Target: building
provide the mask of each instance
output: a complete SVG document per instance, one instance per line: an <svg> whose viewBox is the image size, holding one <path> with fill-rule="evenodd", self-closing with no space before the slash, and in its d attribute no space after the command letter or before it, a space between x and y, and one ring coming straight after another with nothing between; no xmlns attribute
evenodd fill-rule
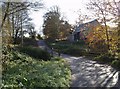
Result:
<svg viewBox="0 0 120 89"><path fill-rule="evenodd" d="M92 29L93 29L99 25L101 24L98 22L99 21L95 19L95 20L85 23L79 25L75 27L73 34L74 37L74 41L77 41L81 39L85 40L87 35L89 34L90 31L91 33Z"/></svg>

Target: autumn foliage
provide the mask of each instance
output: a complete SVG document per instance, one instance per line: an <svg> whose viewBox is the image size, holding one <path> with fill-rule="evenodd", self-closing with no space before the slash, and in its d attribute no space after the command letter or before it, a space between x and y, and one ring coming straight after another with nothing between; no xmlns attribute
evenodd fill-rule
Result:
<svg viewBox="0 0 120 89"><path fill-rule="evenodd" d="M117 48L117 39L116 30L113 30L108 27L106 28L110 30L108 31L109 37L109 44L108 43L107 45L107 39L106 34L105 27L101 25L94 27L90 33L86 36L87 40L86 38L86 43L87 43L90 49L90 51L95 52L101 53L105 53L109 51L110 51L114 53L116 52ZM109 45L110 48L110 50L107 49L107 46Z"/></svg>

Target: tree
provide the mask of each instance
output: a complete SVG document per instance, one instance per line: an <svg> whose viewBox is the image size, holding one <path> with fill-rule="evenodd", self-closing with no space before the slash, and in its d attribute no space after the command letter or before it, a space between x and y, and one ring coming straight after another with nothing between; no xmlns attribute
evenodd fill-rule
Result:
<svg viewBox="0 0 120 89"><path fill-rule="evenodd" d="M34 3L30 2L24 2L20 1L22 2L2 2L2 7L4 7L3 10L3 17L2 22L0 27L2 28L7 17L8 16L17 12L27 9L27 10L35 8L34 9L34 10L38 10L38 9L43 7L43 3L39 2L32 2ZM11 3L11 7L14 7L12 8L10 8L10 5Z"/></svg>
<svg viewBox="0 0 120 89"><path fill-rule="evenodd" d="M98 0L96 1L91 1L89 5L91 6L88 8L92 9L91 8L95 11L97 16L98 16L101 21L101 23L103 23L105 27L106 33L106 40L108 47L107 45L108 50L110 50L109 43L109 35L107 27L107 17L108 13L105 11L107 7L106 6L105 1Z"/></svg>
<svg viewBox="0 0 120 89"><path fill-rule="evenodd" d="M107 46L107 45L105 41L106 39L106 34L105 27L100 25L100 24L95 27L88 27L93 30L91 31L90 31L88 35L86 37L86 41L89 46L91 52L98 53L103 53L107 52L107 48L106 50Z"/></svg>
<svg viewBox="0 0 120 89"><path fill-rule="evenodd" d="M25 28L27 33L29 33L30 37L34 39L36 34L36 31L34 30L35 28L34 24L29 22L23 27Z"/></svg>
<svg viewBox="0 0 120 89"><path fill-rule="evenodd" d="M83 24L84 21L90 19L87 15L83 15L81 11L81 9L80 9L77 11L78 17L76 21L77 26L78 25Z"/></svg>
<svg viewBox="0 0 120 89"><path fill-rule="evenodd" d="M24 36L23 32L23 29L24 23L28 21L29 20L28 16L29 17L27 12L28 12L29 9L33 8L37 9L39 6L41 9L42 3L38 3L34 2L35 3L27 2L4 2L2 3L3 9L3 13L2 17L3 17L1 26L2 30L4 30L4 28L3 28L7 18L9 18L9 20L11 24L11 31L10 31L14 40L14 43L16 43L16 39L19 37L21 37L21 42L23 45L23 34ZM5 31L1 31L4 32L5 32Z"/></svg>
<svg viewBox="0 0 120 89"><path fill-rule="evenodd" d="M70 33L72 27L68 22L63 20L60 24L59 33L59 39L62 40L66 40Z"/></svg>
<svg viewBox="0 0 120 89"><path fill-rule="evenodd" d="M7 7L5 12L5 16L3 18L3 14L2 16L4 21L0 24L4 27L0 29L2 29L2 43L8 43L6 44L11 43L11 27L10 16L6 16L6 14L8 11L9 5L10 7L10 3L7 3L6 6ZM5 6L3 6L2 8L4 11L5 7ZM4 24L5 25L2 24L3 22ZM6 20L5 21L5 19L6 19Z"/></svg>
<svg viewBox="0 0 120 89"><path fill-rule="evenodd" d="M59 8L56 6L55 6L51 8L50 11L45 14L44 17L43 31L43 32L45 36L45 38L54 39L52 40L58 39L59 28L60 24L59 26L60 22L60 15Z"/></svg>
<svg viewBox="0 0 120 89"><path fill-rule="evenodd" d="M69 32L71 27L69 23L68 22L63 20L61 17L59 9L56 5L55 7L52 7L49 12L47 12L44 16L44 17L43 32L45 36L46 40L48 38L49 39L56 40L60 40L66 38Z"/></svg>
<svg viewBox="0 0 120 89"><path fill-rule="evenodd" d="M96 16L100 19L101 23L103 23L105 28L106 33L105 31L106 37L106 42L108 46L107 45L108 51L112 50L110 48L111 43L110 45L110 39L109 35L110 37L110 32L108 28L107 27L107 22L113 21L117 20L119 16L118 17L118 13L120 13L120 10L117 4L118 2L115 0L95 0L91 1L88 5L88 9L90 9L94 11Z"/></svg>
<svg viewBox="0 0 120 89"><path fill-rule="evenodd" d="M118 53L120 52L120 23L119 21L117 29L117 33L118 41L117 41Z"/></svg>
<svg viewBox="0 0 120 89"><path fill-rule="evenodd" d="M37 34L37 38L40 40L43 39L40 34Z"/></svg>
<svg viewBox="0 0 120 89"><path fill-rule="evenodd" d="M120 1L118 0L107 0L105 3L107 7L106 9L107 10L105 11L111 15L111 19L113 22L118 24L120 20L120 7L119 7L120 5Z"/></svg>

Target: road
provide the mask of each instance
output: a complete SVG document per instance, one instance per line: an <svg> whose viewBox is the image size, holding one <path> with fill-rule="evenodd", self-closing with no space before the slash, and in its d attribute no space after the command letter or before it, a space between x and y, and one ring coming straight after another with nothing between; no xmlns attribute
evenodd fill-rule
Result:
<svg viewBox="0 0 120 89"><path fill-rule="evenodd" d="M69 62L68 63L70 64L70 66L72 74L71 83L71 87L119 87L116 89L120 89L120 78L119 74L120 72L116 70L110 66L105 64L98 64L96 61L88 60L88 58L84 57L75 57L63 54L60 56ZM46 46L44 41L39 41L40 44L41 42L45 45L43 46ZM50 49L49 50L50 52ZM56 54L55 55L56 57Z"/></svg>
<svg viewBox="0 0 120 89"><path fill-rule="evenodd" d="M71 87L116 87L118 86L117 82L118 84L119 76L119 71L117 71L110 66L103 64L99 64L95 61L89 60L87 58L83 57L74 57L66 55L62 54L64 55L61 55L61 57L68 61L70 64L70 65L72 72L72 80Z"/></svg>

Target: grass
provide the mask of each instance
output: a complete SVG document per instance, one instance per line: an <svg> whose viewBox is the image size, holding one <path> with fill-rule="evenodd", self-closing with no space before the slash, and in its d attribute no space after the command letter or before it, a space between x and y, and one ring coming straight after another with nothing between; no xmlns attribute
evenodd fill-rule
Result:
<svg viewBox="0 0 120 89"><path fill-rule="evenodd" d="M74 56L82 56L86 54L86 51L87 47L84 42L85 41L81 41L72 43L68 41L59 41L57 42L47 42L47 43L49 46L50 47L54 49L56 51L61 53L68 54Z"/></svg>
<svg viewBox="0 0 120 89"><path fill-rule="evenodd" d="M49 60L49 57L50 57L48 53L38 48L30 46L31 47L19 47L13 51L10 52L5 50L3 52L4 56L3 61L3 69L2 84L2 88L8 88L13 89L15 88L20 89L24 87L28 89L35 89L41 87L68 87L70 86L71 72L69 66L66 62L66 61L60 58L50 58L52 60ZM20 51L15 51L15 50L19 50ZM43 61L44 60L46 61Z"/></svg>
<svg viewBox="0 0 120 89"><path fill-rule="evenodd" d="M13 51L15 52L11 52L9 56L11 57L3 64L6 65L3 71L3 76L2 80L3 80L2 84L2 88L7 88L12 89L16 88L17 89L21 89L21 87L25 87L27 89L36 89L40 87L68 87L70 86L71 72L68 65L67 66L66 62L59 58L54 58L50 61L39 61L34 59L29 56L18 52L19 51Z"/></svg>

